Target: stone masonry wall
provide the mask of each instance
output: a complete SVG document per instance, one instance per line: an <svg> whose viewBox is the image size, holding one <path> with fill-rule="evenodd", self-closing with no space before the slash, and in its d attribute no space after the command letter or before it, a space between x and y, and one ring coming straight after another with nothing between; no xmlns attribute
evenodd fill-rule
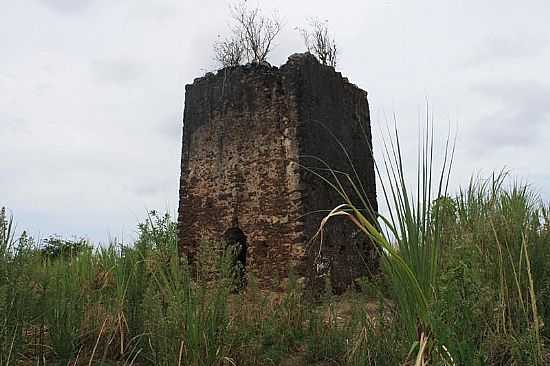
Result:
<svg viewBox="0 0 550 366"><path fill-rule="evenodd" d="M299 120L297 136L299 141L300 164L316 171L330 181L336 183L336 178L326 168L336 171L350 174L360 193L370 204L373 211L377 211L374 163L371 152L372 143L369 107L366 92L350 83L331 67L320 64L312 55L299 58L301 64L297 82L299 87L297 95ZM367 274L377 268L377 256L373 246L346 218L333 218L327 225L324 231L323 244L318 240L308 244L307 268L319 268L320 272L309 278L314 279L325 274L330 278L333 288L338 292L342 291L356 278ZM343 203L345 199L316 175L302 169L300 180L304 189L301 196L305 212L310 213L304 217L304 236L311 239L317 231L321 220L327 211ZM356 207L364 207L354 188L343 174L337 174L337 178Z"/></svg>
<svg viewBox="0 0 550 366"><path fill-rule="evenodd" d="M322 216L312 211L331 209L342 201L337 194L325 186L320 179L297 164L314 167L319 164L304 155L313 155L323 159L334 169L350 171L348 159L334 139L333 135L346 146L365 186L366 194L376 208L374 173L370 151L370 129L368 105L365 92L350 83L332 68L320 64L310 54L292 55L286 64L279 68L262 65L250 65L225 69L198 79L186 87L179 212L179 240L181 253L192 257L203 240L219 240L234 216L238 217L240 227L247 236L249 245L247 271L255 274L263 286L276 287L291 267L309 279L311 284L319 283L323 275L330 275L335 289L344 289L355 277L366 273L365 259L369 254L365 242L346 221L335 221L327 227L326 237L320 255L318 242L312 240Z"/></svg>
<svg viewBox="0 0 550 366"><path fill-rule="evenodd" d="M179 217L180 244L183 252L192 252L204 240L219 240L226 229L230 227L234 214L238 217L240 227L248 238L248 258L247 271L252 271L262 283L273 286L272 280L286 276L291 258L298 260L303 256L303 249L296 246L302 233L300 218L302 210L298 189L298 176L290 161L297 156L296 121L296 108L294 98L288 94L289 87L277 69L259 65L222 70L218 73L198 80L186 89L185 118Z"/></svg>

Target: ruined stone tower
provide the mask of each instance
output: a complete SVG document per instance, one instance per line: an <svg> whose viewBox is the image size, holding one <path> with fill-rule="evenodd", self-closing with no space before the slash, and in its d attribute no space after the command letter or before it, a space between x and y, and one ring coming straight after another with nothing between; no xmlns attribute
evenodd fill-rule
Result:
<svg viewBox="0 0 550 366"><path fill-rule="evenodd" d="M313 55L307 53L291 55L286 63L278 69L262 63L223 69L214 74L210 73L186 86L178 225L180 253L192 257L204 240L218 241L236 219L248 242L246 271L254 273L262 286L275 288L291 269L299 276L305 276L308 284L318 284L322 278L329 277L335 290L344 290L356 277L369 273L373 256L369 242L344 218L336 218L327 225L321 247L319 240L312 240L327 212L343 202L341 196L308 169L323 168L318 172L332 180L320 158L332 169L352 174L356 170L361 190L373 209L377 211L374 166L370 148L371 140L369 109L366 92L350 83L331 67L320 64ZM362 206L356 195L351 194L357 205Z"/></svg>

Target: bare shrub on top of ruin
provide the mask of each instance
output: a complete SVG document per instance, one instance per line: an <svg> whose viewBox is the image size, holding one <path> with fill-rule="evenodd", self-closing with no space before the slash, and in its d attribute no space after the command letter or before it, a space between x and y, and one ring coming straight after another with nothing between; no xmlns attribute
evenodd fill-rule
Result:
<svg viewBox="0 0 550 366"><path fill-rule="evenodd" d="M264 15L259 7L249 8L246 1L242 1L236 4L231 7L232 17L236 24L233 30L233 34L240 39L243 45L249 62L257 62L255 63L265 62L275 39L281 30L282 26L280 19L276 13L271 16Z"/></svg>
<svg viewBox="0 0 550 366"><path fill-rule="evenodd" d="M214 44L215 60L223 67L240 65L243 61L257 63L266 62L268 55L272 48L274 39L276 38L281 30L282 25L276 13L271 16L264 15L259 7L250 7L246 1L242 1L231 6L231 16L233 23L230 36Z"/></svg>
<svg viewBox="0 0 550 366"><path fill-rule="evenodd" d="M308 51L316 56L319 60L323 64L335 67L337 54L338 52L334 38L329 35L327 21L321 21L316 18L311 18L309 22L310 29L298 28L304 40L304 42Z"/></svg>
<svg viewBox="0 0 550 366"><path fill-rule="evenodd" d="M215 61L219 63L223 68L228 67L237 66L241 64L245 57L245 51L244 46L240 38L225 38L225 39L218 41L214 44L214 57Z"/></svg>

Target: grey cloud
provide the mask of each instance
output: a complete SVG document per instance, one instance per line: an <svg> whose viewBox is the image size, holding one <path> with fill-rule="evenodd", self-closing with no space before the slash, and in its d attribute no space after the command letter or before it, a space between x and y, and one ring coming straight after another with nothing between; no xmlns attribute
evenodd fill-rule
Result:
<svg viewBox="0 0 550 366"><path fill-rule="evenodd" d="M52 83L46 82L40 82L35 85L34 90L36 94L37 95L41 96L47 94L52 88Z"/></svg>
<svg viewBox="0 0 550 366"><path fill-rule="evenodd" d="M141 182L130 188L130 191L138 196L149 196L155 198L163 194L167 187L171 187L175 182L177 180L171 180L166 177L158 176L153 178L146 182Z"/></svg>
<svg viewBox="0 0 550 366"><path fill-rule="evenodd" d="M123 60L97 60L90 63L91 72L98 81L117 84L126 84L137 80L146 73L146 67L137 63Z"/></svg>
<svg viewBox="0 0 550 366"><path fill-rule="evenodd" d="M529 59L541 55L545 49L550 43L550 38L538 35L536 36L517 33L514 37L504 36L495 36L485 39L476 46L472 54L466 59L465 66L477 67L495 62L500 63L504 61L513 61L523 59Z"/></svg>
<svg viewBox="0 0 550 366"><path fill-rule="evenodd" d="M141 196L154 196L158 194L158 193L162 191L163 190L159 187L158 182L151 182L148 184L138 185L133 191L136 195Z"/></svg>
<svg viewBox="0 0 550 366"><path fill-rule="evenodd" d="M174 141L177 137L178 141L181 139L182 132L183 108L182 108L181 112L168 115L162 119L158 124L157 130L161 137Z"/></svg>
<svg viewBox="0 0 550 366"><path fill-rule="evenodd" d="M228 28L229 11L225 0L120 0L33 0L10 2L0 28L8 50L0 60L0 192L6 192L2 203L13 209L21 228L28 228L30 232L90 234L94 240L102 240L107 232L134 232L137 219L148 209L165 205L177 207L184 87L212 65L212 42ZM464 121L458 146L461 150L456 176L469 176L474 170L487 167L522 167L521 176L540 172L533 180L549 198L550 183L544 170L550 163L545 153L550 131L547 103L550 83L544 58L550 51L546 17L550 3L546 0L531 0L519 7L511 0L482 2L470 0L417 1L393 0L391 8L381 2L353 0L344 7L329 2L281 0L276 4L286 23L269 62L280 66L291 53L304 50L299 34L291 28L311 16L327 18L342 51L339 70L369 92L370 104L397 114L403 128L403 148L411 152L412 165L416 152L418 110L423 110L424 96L429 95L437 116L444 117L443 137L447 131L446 119ZM350 14L363 14L360 22L349 22ZM430 23L425 21L426 8L432 12ZM260 5L268 12L276 5ZM470 155L476 148L486 154ZM539 80L520 84L517 80ZM377 138L375 148L382 146Z"/></svg>
<svg viewBox="0 0 550 366"><path fill-rule="evenodd" d="M15 117L7 115L0 113L0 133L9 134L13 134L17 135L17 133L21 133L22 135L26 135L30 133L30 126L29 121L23 118L15 116Z"/></svg>
<svg viewBox="0 0 550 366"><path fill-rule="evenodd" d="M496 102L498 106L496 111L478 120L475 139L478 149L486 148L490 144L493 148L510 147L525 147L538 141L541 136L539 132L541 127L550 125L550 85L544 85L534 81L495 83L481 85L474 89L482 98Z"/></svg>
<svg viewBox="0 0 550 366"><path fill-rule="evenodd" d="M71 14L80 12L87 9L91 4L93 0L41 0L41 2L51 9L58 12L63 13Z"/></svg>
<svg viewBox="0 0 550 366"><path fill-rule="evenodd" d="M496 81L489 83L480 84L474 87L474 91L480 92L485 96L499 100L507 100L511 98L518 98L524 102L531 101L538 103L545 101L548 102L548 94L550 91L550 86L535 80L514 81L508 80L506 81Z"/></svg>
<svg viewBox="0 0 550 366"><path fill-rule="evenodd" d="M178 13L178 9L177 4L172 1L168 0L155 0L155 7L148 6L146 7L140 6L140 0L134 0L133 3L137 5L132 7L128 10L131 16L135 17L137 19L157 21L164 21L176 18ZM147 0L142 3L149 4Z"/></svg>

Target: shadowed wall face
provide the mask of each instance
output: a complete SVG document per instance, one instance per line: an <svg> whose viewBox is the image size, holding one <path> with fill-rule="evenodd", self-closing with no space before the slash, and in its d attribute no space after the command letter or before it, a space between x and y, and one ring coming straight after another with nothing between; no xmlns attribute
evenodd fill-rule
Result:
<svg viewBox="0 0 550 366"><path fill-rule="evenodd" d="M348 223L336 221L327 226L327 236L321 249L312 239L319 225L321 214L311 212L331 209L341 202L337 194L301 166L315 166L319 163L305 157L311 155L324 159L333 169L348 171L355 165L368 197L376 210L374 171L370 151L370 129L368 105L365 92L351 84L332 68L320 64L309 53L290 56L288 63L279 68L262 65L250 65L221 70L216 75L209 74L186 87L179 215L179 240L181 253L193 257L203 240L220 240L234 219L238 219L239 227L248 238L247 271L253 272L263 286L276 287L292 267L298 274L308 277L312 284L329 274L335 288L344 288L367 269L364 262L359 262L362 240ZM338 141L348 148L351 159L341 150Z"/></svg>

